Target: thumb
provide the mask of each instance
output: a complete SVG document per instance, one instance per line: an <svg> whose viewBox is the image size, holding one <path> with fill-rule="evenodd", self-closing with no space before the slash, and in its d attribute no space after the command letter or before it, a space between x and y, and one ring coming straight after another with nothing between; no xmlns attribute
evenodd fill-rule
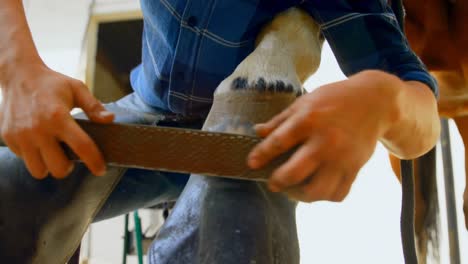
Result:
<svg viewBox="0 0 468 264"><path fill-rule="evenodd" d="M112 122L114 118L114 114L106 110L100 101L95 98L89 90L85 84L80 81L76 80L76 81L72 83L72 88L75 105L83 110L90 120L95 122L102 123L108 123Z"/></svg>

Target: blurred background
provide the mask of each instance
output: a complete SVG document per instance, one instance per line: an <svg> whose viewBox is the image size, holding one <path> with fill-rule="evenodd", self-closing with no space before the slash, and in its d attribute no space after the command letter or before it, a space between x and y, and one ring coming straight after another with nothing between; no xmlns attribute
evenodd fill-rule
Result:
<svg viewBox="0 0 468 264"><path fill-rule="evenodd" d="M128 73L137 64L140 55L141 17L138 0L84 0L74 1L52 0L24 0L27 15L36 45L42 57L51 68L64 74L83 80L98 98L105 102L117 99L130 92ZM401 187L391 169L387 153L379 143L371 160L361 171L348 197L342 203L318 202L310 204L300 203L297 212L297 221L301 250L301 263L392 263L404 263L400 237L400 227ZM83 240L81 251L82 263L103 264L122 263L124 251L124 232L125 216L92 224ZM464 171L463 144L460 137L452 122L450 123L456 190L459 230L462 249L467 246L468 237L462 216L462 195L465 184ZM306 89L310 91L323 84L344 79L329 46L325 43L320 69L306 82ZM164 209L139 209L138 214L141 220L143 235L152 237L163 222ZM448 245L446 232L445 199L441 194L440 200L443 237L440 250L444 263L448 263ZM138 263L134 246L134 214L129 216L130 246L127 263ZM438 173L442 179L442 170L439 143L438 148ZM443 195L443 182L439 180L439 191ZM462 260L468 261L466 253L462 251ZM145 240L145 246L151 240Z"/></svg>

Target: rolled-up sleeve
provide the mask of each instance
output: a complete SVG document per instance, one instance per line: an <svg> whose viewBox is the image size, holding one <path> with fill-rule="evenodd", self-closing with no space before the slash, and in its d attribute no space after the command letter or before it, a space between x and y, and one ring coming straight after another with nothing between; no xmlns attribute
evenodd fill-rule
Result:
<svg viewBox="0 0 468 264"><path fill-rule="evenodd" d="M397 19L385 0L362 0L358 1L352 0L336 0L332 1L316 0L304 0L301 4L302 8L310 14L320 25L322 33L329 44L344 74L348 76L366 69L375 69L384 71L395 75L406 81L413 80L426 83L438 98L438 85L434 77L430 75L424 64L410 47L405 35L400 30Z"/></svg>

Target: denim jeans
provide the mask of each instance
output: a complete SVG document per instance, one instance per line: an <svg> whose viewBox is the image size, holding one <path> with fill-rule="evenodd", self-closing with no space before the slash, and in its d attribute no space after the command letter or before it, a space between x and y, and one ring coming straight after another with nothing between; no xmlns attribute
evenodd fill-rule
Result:
<svg viewBox="0 0 468 264"><path fill-rule="evenodd" d="M169 201L176 201L174 208L159 232L149 251L149 264L187 263L254 263L259 264L282 263L294 264L299 262L299 248L297 238L295 216L296 203L287 199L284 195L270 192L262 183L223 178L136 169L124 169L124 173L106 201L92 221L99 221L127 213L139 208L152 206ZM68 179L60 181L51 178L41 181L33 180L20 160L6 148L0 148L0 226L0 234L3 229L28 228L27 223L39 223L53 213L54 208L67 206L68 198L54 199L61 192L67 192L68 183L89 172L83 165L78 165ZM137 95L133 93L113 103L106 104L106 108L116 113L116 121L193 128L201 128L203 121L180 118L145 105ZM34 243L35 237L18 238L23 249L32 246L26 242ZM16 250L24 255L21 248L9 248L0 241L0 249ZM19 228L12 222L17 221L22 223ZM80 212L76 212L73 217L80 217ZM23 222L26 217L31 222ZM29 233L23 232L17 236Z"/></svg>

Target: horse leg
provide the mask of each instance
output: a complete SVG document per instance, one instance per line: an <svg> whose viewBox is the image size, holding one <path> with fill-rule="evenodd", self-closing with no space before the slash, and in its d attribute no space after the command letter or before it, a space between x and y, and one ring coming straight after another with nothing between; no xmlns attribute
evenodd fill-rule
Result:
<svg viewBox="0 0 468 264"><path fill-rule="evenodd" d="M431 73L435 76L439 83L441 94L438 104L440 115L446 118L452 118L455 122L464 143L465 151L465 174L468 175L468 130L468 92L467 94L468 83L465 76L468 76L468 64L462 64L460 70L454 71L436 71ZM464 199L464 205L465 225L468 230L468 188L465 188Z"/></svg>
<svg viewBox="0 0 468 264"><path fill-rule="evenodd" d="M426 202L424 198L421 186L421 180L419 176L418 169L418 162L419 161L415 160L414 165L414 170L413 170L415 186L415 229L417 234L421 232L423 228L424 224L424 220L426 212ZM392 169L400 182L401 184L401 176L400 159L399 159L391 154L389 154L390 161L391 163Z"/></svg>
<svg viewBox="0 0 468 264"><path fill-rule="evenodd" d="M295 264L299 263L299 248L297 236L295 212L297 202L289 199L284 193L271 193L263 182L230 179L200 175L191 175L190 179L167 220L161 229L149 253L150 263L221 263L225 264L242 263L286 263ZM288 106L303 92L302 83L319 65L321 50L318 25L313 22L309 16L296 9L291 9L275 18L258 37L258 43L254 51L240 63L231 75L224 79L215 91L213 105L202 130L254 135L252 125L265 122Z"/></svg>
<svg viewBox="0 0 468 264"><path fill-rule="evenodd" d="M427 252L427 246L426 248L427 241L427 237L425 234L425 223L427 216L427 202L424 196L423 183L422 183L419 171L419 161L415 159L413 168L415 195L415 230L417 241L418 253L422 262L425 258L421 256L426 256ZM401 168L400 164L401 160L389 153L389 157L392 169L400 183L402 182L401 175Z"/></svg>
<svg viewBox="0 0 468 264"><path fill-rule="evenodd" d="M463 117L458 117L454 118L454 120L457 126L459 132L463 141L465 150L465 177L467 184L468 182L468 116L461 116ZM465 226L468 230L468 188L465 188L464 195L464 201L463 208L465 219Z"/></svg>

